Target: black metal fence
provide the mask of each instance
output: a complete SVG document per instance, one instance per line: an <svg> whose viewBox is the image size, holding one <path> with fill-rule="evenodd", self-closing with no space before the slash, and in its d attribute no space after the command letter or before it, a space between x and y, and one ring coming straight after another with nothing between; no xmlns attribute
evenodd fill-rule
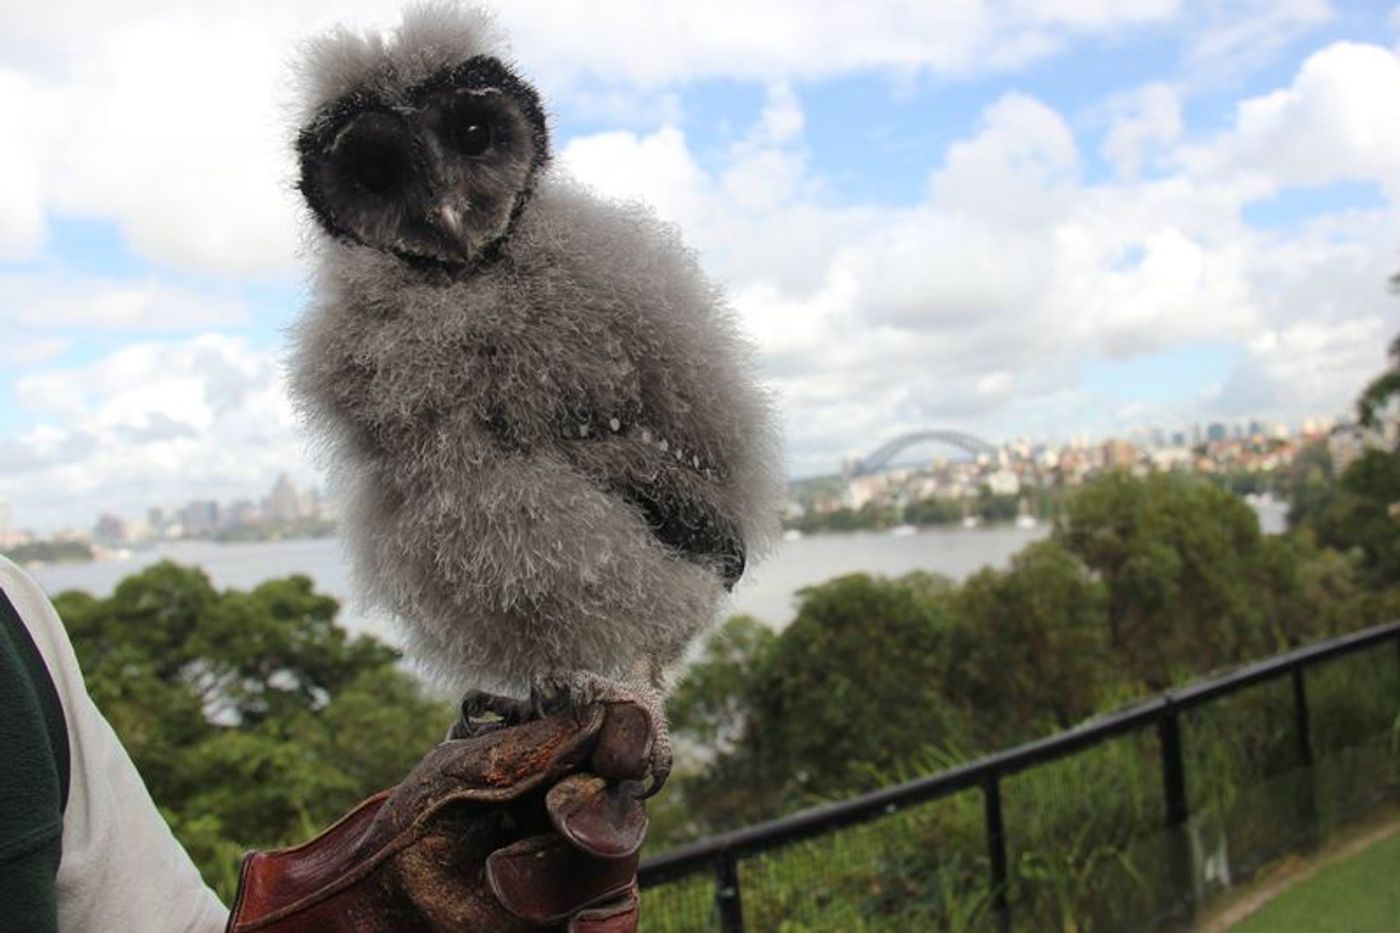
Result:
<svg viewBox="0 0 1400 933"><path fill-rule="evenodd" d="M1037 929L1092 914L1096 928L1150 928L1184 924L1204 901L1287 852L1315 846L1334 828L1400 794L1400 621L1309 646L1159 695L1050 737L1024 744L939 773L683 846L643 863L644 928L660 930L828 929Z"/></svg>

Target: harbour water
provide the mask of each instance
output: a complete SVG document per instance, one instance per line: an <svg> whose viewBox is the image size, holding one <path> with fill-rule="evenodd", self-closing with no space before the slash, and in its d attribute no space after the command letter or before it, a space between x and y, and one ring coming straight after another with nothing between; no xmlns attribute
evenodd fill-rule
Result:
<svg viewBox="0 0 1400 933"><path fill-rule="evenodd" d="M1017 550L1049 533L1047 525L1029 529L1008 525L976 528L928 528L911 535L882 532L818 535L781 542L769 558L753 567L736 588L725 614L748 613L780 629L791 620L796 592L844 573L865 572L894 576L916 570L930 570L959 580L985 566L1004 566ZM33 567L30 571L51 595L73 588L101 596L109 595L121 579L152 563L166 559L203 568L217 587L249 588L266 579L300 573L312 577L318 589L342 600L341 624L354 633L366 632L396 644L399 640L388 620L355 604L352 571L336 538L228 544L201 541L168 542L121 557L85 563Z"/></svg>
<svg viewBox="0 0 1400 933"><path fill-rule="evenodd" d="M843 574L858 572L895 576L916 570L933 571L958 581L986 566L1003 567L1018 550L1050 533L1045 523L1029 528L1006 525L967 528L947 525L922 529L818 535L782 541L772 555L747 573L730 598L726 614L747 613L779 629L792 620L797 591ZM297 573L310 575L318 589L342 600L341 623L352 633L370 633L397 645L400 641L390 620L356 604L351 568L336 538L229 544L200 541L167 542L122 558L31 568L31 572L51 595L69 589L84 590L98 596L108 595L122 578L163 558L202 567L217 587L249 588L266 579ZM1275 499L1251 500L1266 534L1283 531L1286 506Z"/></svg>

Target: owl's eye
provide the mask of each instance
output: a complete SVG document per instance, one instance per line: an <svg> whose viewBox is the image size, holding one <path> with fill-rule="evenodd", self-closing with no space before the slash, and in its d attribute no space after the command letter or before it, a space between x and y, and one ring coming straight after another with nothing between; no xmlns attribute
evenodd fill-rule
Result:
<svg viewBox="0 0 1400 933"><path fill-rule="evenodd" d="M464 96L453 103L447 115L447 138L452 147L464 156L477 157L485 154L492 147L494 140L494 115L491 109L472 96Z"/></svg>
<svg viewBox="0 0 1400 933"><path fill-rule="evenodd" d="M366 115L353 123L338 136L333 147L333 154L346 174L361 188L373 194L381 194L399 188L411 170L410 157L398 126L382 115Z"/></svg>

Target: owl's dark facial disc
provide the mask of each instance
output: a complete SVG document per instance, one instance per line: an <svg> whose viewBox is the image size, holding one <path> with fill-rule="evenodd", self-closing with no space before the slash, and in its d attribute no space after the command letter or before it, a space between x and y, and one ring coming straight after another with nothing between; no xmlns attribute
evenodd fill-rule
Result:
<svg viewBox="0 0 1400 933"><path fill-rule="evenodd" d="M528 198L536 173L547 159L547 135L536 92L496 60L479 56L436 74L391 102L358 91L328 106L300 133L301 189L318 220L329 233L409 258L450 266L467 265L495 253Z"/></svg>
<svg viewBox="0 0 1400 933"><path fill-rule="evenodd" d="M334 168L346 181L367 196L393 197L410 181L414 171L414 157L400 121L386 114L370 112L355 118L336 137L329 154L336 164Z"/></svg>

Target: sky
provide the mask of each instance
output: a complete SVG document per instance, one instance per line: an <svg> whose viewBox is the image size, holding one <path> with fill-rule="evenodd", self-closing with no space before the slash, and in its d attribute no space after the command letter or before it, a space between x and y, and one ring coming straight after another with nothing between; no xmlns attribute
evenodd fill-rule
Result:
<svg viewBox="0 0 1400 933"><path fill-rule="evenodd" d="M748 331L781 410L790 474L819 475L909 429L960 429L992 441L1103 436L1217 420L1345 415L1400 326L1400 299L1385 284L1400 267L1400 5L1336 0L902 0L708 0L596 0L592 4L514 0L494 8L517 65L547 101L557 170L576 175L604 197L643 199L680 228ZM0 491L14 528L89 527L101 511L132 517L194 499L260 498L283 470L304 485L320 477L283 389L284 334L305 300L311 226L295 195L290 144L297 95L292 68L301 41L338 24L376 32L394 26L400 5L376 0L195 2L53 0L0 7Z"/></svg>

